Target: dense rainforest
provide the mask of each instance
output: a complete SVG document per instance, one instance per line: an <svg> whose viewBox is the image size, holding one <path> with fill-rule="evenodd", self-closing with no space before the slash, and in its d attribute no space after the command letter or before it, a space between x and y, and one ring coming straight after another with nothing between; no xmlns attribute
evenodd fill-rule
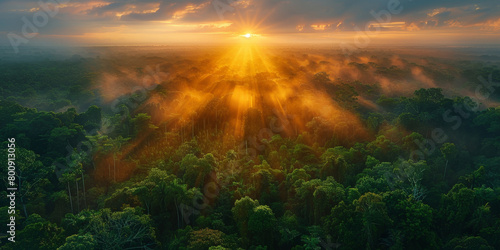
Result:
<svg viewBox="0 0 500 250"><path fill-rule="evenodd" d="M274 71L235 69L222 66L212 71L213 62L199 55L199 60L190 59L188 52L166 54L162 57L147 54L135 57L124 52L119 63L111 56L96 58L75 57L59 61L27 62L1 62L0 89L0 142L6 150L9 138L15 138L18 189L16 211L16 242L9 242L4 231L0 234L2 249L383 249L500 249L500 107L498 103L500 75L498 64L480 61L447 60L427 57L426 62L414 55L386 58L386 51L360 54L348 62L336 60L335 56L315 51L300 54L286 50L272 56ZM7 225L8 198L6 188L2 188L0 198L1 224ZM119 86L141 82L141 88L128 90ZM7 188L7 168L1 167L0 173ZM0 159L7 159L7 151L1 150ZM122 71L123 64L131 70ZM472 91L458 92L459 88Z"/></svg>

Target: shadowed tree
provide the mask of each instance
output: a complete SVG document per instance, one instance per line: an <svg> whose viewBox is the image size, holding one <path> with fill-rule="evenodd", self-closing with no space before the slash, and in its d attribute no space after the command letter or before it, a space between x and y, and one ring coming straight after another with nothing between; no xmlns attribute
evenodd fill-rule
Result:
<svg viewBox="0 0 500 250"><path fill-rule="evenodd" d="M242 238L248 238L249 229L248 227L249 219L252 214L257 206L259 206L259 202L250 198L250 197L246 196L234 202L234 206L231 210L233 217L237 224L240 231L240 236L241 234Z"/></svg>
<svg viewBox="0 0 500 250"><path fill-rule="evenodd" d="M362 195L358 200L354 202L357 212L361 213L362 217L363 233L367 239L366 243L366 247L370 248L374 246L376 240L388 229L392 222L387 213L387 208L380 195L372 193L367 193Z"/></svg>
<svg viewBox="0 0 500 250"><path fill-rule="evenodd" d="M456 157L458 152L454 143L445 143L441 146L440 150L442 154L446 161L443 177L444 180L446 177L446 172L448 165L449 161L451 160L453 161Z"/></svg>
<svg viewBox="0 0 500 250"><path fill-rule="evenodd" d="M277 221L272 210L268 206L264 205L261 205L254 208L253 211L248 220L248 231L251 236L253 242L269 246L273 246L274 240L277 236Z"/></svg>
<svg viewBox="0 0 500 250"><path fill-rule="evenodd" d="M97 247L97 243L91 234L87 233L88 234L80 235L72 235L66 238L66 240L65 244L58 248L56 249L61 250L89 250L94 249Z"/></svg>
<svg viewBox="0 0 500 250"><path fill-rule="evenodd" d="M16 235L15 242L4 245L1 249L13 249L29 250L34 249L49 250L56 249L64 243L64 230L60 228L54 223L48 221L37 214L32 214L25 220L25 226L22 230L18 231Z"/></svg>
<svg viewBox="0 0 500 250"><path fill-rule="evenodd" d="M149 216L143 215L140 208L129 208L124 209L123 211L113 213L108 209L101 210L100 212L93 216L88 226L88 232L93 235L93 237L97 243L97 248L106 249L126 249L141 248L143 249L152 248L157 244L154 231Z"/></svg>

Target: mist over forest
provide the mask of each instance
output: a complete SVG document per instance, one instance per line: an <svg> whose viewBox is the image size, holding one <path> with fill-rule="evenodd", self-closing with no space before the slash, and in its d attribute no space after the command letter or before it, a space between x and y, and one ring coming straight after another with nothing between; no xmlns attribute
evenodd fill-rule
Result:
<svg viewBox="0 0 500 250"><path fill-rule="evenodd" d="M359 49L347 54L342 49L330 46L284 45L257 46L249 43L241 46L109 46L59 49L43 47L28 47L19 55L12 55L8 49L0 49L0 140L6 149L9 138L15 138L18 186L16 243L8 241L9 234L0 233L1 249L377 249L500 249L500 51L496 48L464 47L383 47ZM0 213L7 214L9 202L6 189L1 189ZM7 168L1 168L0 172L7 188ZM6 150L0 152L0 159L8 159ZM2 215L2 222L5 226L10 220Z"/></svg>

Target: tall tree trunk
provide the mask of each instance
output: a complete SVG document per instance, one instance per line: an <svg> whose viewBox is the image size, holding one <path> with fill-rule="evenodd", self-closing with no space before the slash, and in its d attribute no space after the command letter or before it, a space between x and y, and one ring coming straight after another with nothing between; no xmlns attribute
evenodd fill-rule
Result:
<svg viewBox="0 0 500 250"><path fill-rule="evenodd" d="M23 198L24 198L24 195L23 195L20 197L23 208L23 211L25 215L25 218L28 218L27 209L26 210L26 205ZM19 171L18 180L18 189L20 193L21 191L21 181L22 177L21 175L21 171Z"/></svg>
<svg viewBox="0 0 500 250"><path fill-rule="evenodd" d="M177 202L175 199L174 202L176 208L177 220L178 224L178 228L179 230L181 225L180 224L179 209L178 204L177 206Z"/></svg>
<svg viewBox="0 0 500 250"><path fill-rule="evenodd" d="M447 160L446 159L445 169L443 179L445 179L447 167L449 161Z"/></svg>
<svg viewBox="0 0 500 250"><path fill-rule="evenodd" d="M73 205L72 200L70 186L69 181L67 182L68 186L68 190L70 203L71 211L71 213L74 213L73 209Z"/></svg>
<svg viewBox="0 0 500 250"><path fill-rule="evenodd" d="M23 199L24 196L21 196L21 202L23 207L23 211L26 219L28 217L26 205Z"/></svg>
<svg viewBox="0 0 500 250"><path fill-rule="evenodd" d="M79 190L77 178L75 178L75 182L77 195L77 201L76 199L77 207L77 214L80 210L79 201Z"/></svg>
<svg viewBox="0 0 500 250"><path fill-rule="evenodd" d="M82 183L83 193L84 207L87 208L86 199L85 186L84 177L83 170L81 174L82 178Z"/></svg>
<svg viewBox="0 0 500 250"><path fill-rule="evenodd" d="M114 180L116 183L116 156L114 153L113 158L114 172Z"/></svg>

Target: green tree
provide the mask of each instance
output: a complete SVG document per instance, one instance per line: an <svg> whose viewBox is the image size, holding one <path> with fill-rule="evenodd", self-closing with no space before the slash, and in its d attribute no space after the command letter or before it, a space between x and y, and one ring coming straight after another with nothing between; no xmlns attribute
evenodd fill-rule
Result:
<svg viewBox="0 0 500 250"><path fill-rule="evenodd" d="M445 158L446 162L445 168L443 176L444 180L446 177L446 172L448 165L449 161L451 160L453 161L456 157L458 152L454 143L445 143L441 146L440 150L442 154L443 157Z"/></svg>
<svg viewBox="0 0 500 250"><path fill-rule="evenodd" d="M180 169L184 172L183 177L183 181L187 184L189 188L195 187L200 188L204 186L205 180L209 174L215 170L216 164L215 159L212 154L206 154L203 158L199 159L193 154L187 154L182 160L180 164Z"/></svg>
<svg viewBox="0 0 500 250"><path fill-rule="evenodd" d="M277 236L277 220L274 215L273 211L267 205L261 205L254 208L253 211L248 220L248 231L250 234L253 242L257 242L264 245L271 246L274 244L274 240Z"/></svg>
<svg viewBox="0 0 500 250"><path fill-rule="evenodd" d="M102 115L101 108L98 107L94 105L93 105L88 108L86 112L83 113L78 115L75 119L76 122L84 126L84 128L88 131L94 130L100 128L101 126L102 119Z"/></svg>
<svg viewBox="0 0 500 250"><path fill-rule="evenodd" d="M236 201L235 200L234 206L231 210L233 217L237 224L240 231L240 235L245 238L248 237L249 228L249 224L248 226L250 216L253 214L255 208L259 206L259 202L256 200L254 200L247 196L246 196Z"/></svg>
<svg viewBox="0 0 500 250"><path fill-rule="evenodd" d="M137 208L126 208L122 211L113 213L108 209L101 210L99 213L92 217L88 227L88 232L92 234L97 243L97 248L102 249L120 249L143 248L152 248L157 244L154 229L152 226L150 216L145 215Z"/></svg>
<svg viewBox="0 0 500 250"><path fill-rule="evenodd" d="M345 247L345 249L361 249L366 248L367 240L367 236L363 231L363 219L360 212L356 211L356 206L352 204L348 204L343 201L341 201L337 206L333 207L329 216L325 219L324 228L333 238L338 240L342 247Z"/></svg>
<svg viewBox="0 0 500 250"><path fill-rule="evenodd" d="M53 171L53 167L45 166L43 164L40 160L40 156L30 150L19 147L17 146L15 155L16 173L16 183L18 190L16 194L20 208L26 219L30 213L45 214L45 205L47 201L45 198L49 193L49 189L53 188L49 179ZM7 159L7 150L3 150L0 154L0 158ZM0 173L7 177L7 167L0 169Z"/></svg>
<svg viewBox="0 0 500 250"><path fill-rule="evenodd" d="M26 226L22 230L18 231L15 238L16 242L5 245L2 249L18 249L27 250L36 249L49 250L56 249L64 243L65 236L64 235L64 230L60 228L54 223L52 223L44 219L37 214L31 214L26 220Z"/></svg>
<svg viewBox="0 0 500 250"><path fill-rule="evenodd" d="M494 248L490 246L486 240L481 237L477 236L476 237L472 236L465 236L461 238L455 238L450 241L445 245L443 249L448 250L456 250L469 249L488 250L493 250Z"/></svg>
<svg viewBox="0 0 500 250"><path fill-rule="evenodd" d="M65 244L58 248L56 249L61 250L92 250L96 248L97 244L92 235L88 233L87 233L83 235L72 235L66 238L66 240Z"/></svg>
<svg viewBox="0 0 500 250"><path fill-rule="evenodd" d="M442 197L440 207L436 218L444 225L439 228L442 235L458 235L466 229L463 225L468 221L469 221L473 213L477 206L475 203L476 196L474 190L467 188L462 184L456 184L447 194L443 194Z"/></svg>
<svg viewBox="0 0 500 250"><path fill-rule="evenodd" d="M392 222L388 215L386 206L381 196L377 194L371 193L370 192L363 195L356 201L354 203L356 207L356 211L361 213L362 217L363 233L367 239L366 243L366 247L370 248L373 247L377 239L379 239L382 234L386 232L389 227L391 226Z"/></svg>
<svg viewBox="0 0 500 250"><path fill-rule="evenodd" d="M193 250L203 250L207 249L211 247L220 245L224 243L224 238L225 234L220 231L207 228L196 230L197 231L192 231L189 236L189 244L186 249Z"/></svg>
<svg viewBox="0 0 500 250"><path fill-rule="evenodd" d="M400 241L405 248L415 247L420 248L436 248L436 235L433 231L433 220L434 212L432 208L421 201L416 200L411 196L406 195L404 192L399 189L385 194L384 195L383 199L387 206L388 210L388 214L393 221L393 229L397 230L393 232L392 244L396 245ZM396 235L400 238L394 239Z"/></svg>
<svg viewBox="0 0 500 250"><path fill-rule="evenodd" d="M152 123L151 122L151 116L145 113L138 113L131 121L134 127L133 134L134 137L136 137L140 135L140 134L144 134L145 136L144 137L146 138L150 138L149 137L153 131L159 128ZM147 139L147 140L149 144L149 139Z"/></svg>
<svg viewBox="0 0 500 250"><path fill-rule="evenodd" d="M116 182L116 178L117 172L116 162L118 155L119 152L122 147L130 138L124 138L121 136L116 137L118 138L108 138L110 137L104 138L104 148L105 152L110 152L112 153L113 163L113 178L114 182Z"/></svg>
<svg viewBox="0 0 500 250"><path fill-rule="evenodd" d="M324 216L328 215L330 213L332 206L336 206L340 202L345 199L345 191L343 186L335 181L332 177L328 177L327 180L323 181L322 185L317 187L313 194L314 210L314 218L315 224L319 224Z"/></svg>

